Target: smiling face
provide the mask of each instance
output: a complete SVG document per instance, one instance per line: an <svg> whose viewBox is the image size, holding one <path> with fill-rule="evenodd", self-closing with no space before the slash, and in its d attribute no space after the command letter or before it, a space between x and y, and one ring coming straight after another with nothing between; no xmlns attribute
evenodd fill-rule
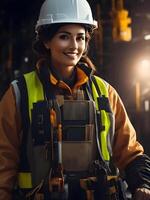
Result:
<svg viewBox="0 0 150 200"><path fill-rule="evenodd" d="M45 47L48 49L50 49L50 53L52 66L56 68L56 70L60 72L63 71L67 72L68 69L68 71L73 70L74 67L78 62L82 56L85 50L86 42L85 38L86 38L85 34L85 29L83 26L76 24L68 24L70 25L65 25L61 27L60 28L51 40L45 43Z"/></svg>

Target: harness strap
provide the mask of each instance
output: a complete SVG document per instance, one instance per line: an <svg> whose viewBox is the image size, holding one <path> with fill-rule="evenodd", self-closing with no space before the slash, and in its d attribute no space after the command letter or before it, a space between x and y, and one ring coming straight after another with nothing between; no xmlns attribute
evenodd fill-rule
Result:
<svg viewBox="0 0 150 200"><path fill-rule="evenodd" d="M105 161L110 161L111 150L109 134L110 132L111 123L110 122L110 115L111 111L108 98L108 92L106 83L98 77L96 76L91 76L92 84L92 90L94 98L94 100L96 104L96 109L99 114L98 117L102 125L99 128L99 137L102 154Z"/></svg>
<svg viewBox="0 0 150 200"><path fill-rule="evenodd" d="M32 187L31 180L31 174L29 171L30 167L27 156L27 141L28 137L29 121L28 104L28 98L26 85L25 80L23 76L20 76L19 78L11 83L14 89L16 99L16 103L18 110L19 108L22 116L22 127L23 131L22 136L21 150L20 155L20 169L22 170L20 174L19 172L18 180L20 188L30 188Z"/></svg>

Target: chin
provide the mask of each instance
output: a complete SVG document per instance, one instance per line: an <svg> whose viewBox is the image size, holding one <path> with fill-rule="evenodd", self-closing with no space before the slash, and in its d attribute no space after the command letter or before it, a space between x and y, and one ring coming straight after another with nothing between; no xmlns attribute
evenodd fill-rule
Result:
<svg viewBox="0 0 150 200"><path fill-rule="evenodd" d="M79 61L80 60L76 60L74 61L68 62L68 65L75 66Z"/></svg>

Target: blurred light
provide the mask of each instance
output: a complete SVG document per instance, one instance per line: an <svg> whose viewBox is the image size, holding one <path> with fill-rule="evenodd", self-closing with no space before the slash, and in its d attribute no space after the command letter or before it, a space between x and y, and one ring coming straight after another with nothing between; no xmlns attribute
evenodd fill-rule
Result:
<svg viewBox="0 0 150 200"><path fill-rule="evenodd" d="M149 78L150 78L150 60L146 59L144 60L143 60L138 64L138 68L137 73L138 73L138 77L143 80Z"/></svg>
<svg viewBox="0 0 150 200"><path fill-rule="evenodd" d="M15 69L14 72L14 77L17 78L20 76L20 71L17 69Z"/></svg>
<svg viewBox="0 0 150 200"><path fill-rule="evenodd" d="M24 60L27 64L29 60L29 58L27 57L25 57Z"/></svg>
<svg viewBox="0 0 150 200"><path fill-rule="evenodd" d="M144 37L145 40L150 40L150 34L146 35Z"/></svg>
<svg viewBox="0 0 150 200"><path fill-rule="evenodd" d="M146 112L148 112L150 109L150 104L149 100L145 100L144 103L144 107Z"/></svg>
<svg viewBox="0 0 150 200"><path fill-rule="evenodd" d="M147 59L141 61L141 63L142 67L146 68L149 67L150 63L150 60L145 60Z"/></svg>

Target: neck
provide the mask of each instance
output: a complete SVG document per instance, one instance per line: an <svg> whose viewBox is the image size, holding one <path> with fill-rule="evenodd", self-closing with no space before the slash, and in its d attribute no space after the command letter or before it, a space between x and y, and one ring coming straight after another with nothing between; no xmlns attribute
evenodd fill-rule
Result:
<svg viewBox="0 0 150 200"><path fill-rule="evenodd" d="M70 67L62 68L57 69L56 67L52 67L51 70L54 75L60 80L69 80L72 75L74 71L75 67L71 66Z"/></svg>
<svg viewBox="0 0 150 200"><path fill-rule="evenodd" d="M72 67L68 74L68 70L65 75L64 70L62 74L59 69L59 71L57 70L56 72L56 68L52 68L51 71L53 74L57 79L57 80L61 80L65 82L68 86L73 87L76 81L76 67Z"/></svg>

